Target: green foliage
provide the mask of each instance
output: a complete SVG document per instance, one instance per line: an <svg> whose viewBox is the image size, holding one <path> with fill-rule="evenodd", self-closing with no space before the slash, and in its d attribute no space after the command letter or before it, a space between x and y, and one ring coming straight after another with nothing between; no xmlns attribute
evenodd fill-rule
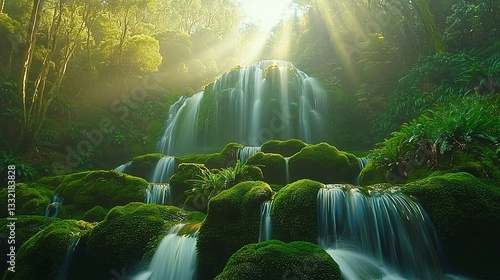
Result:
<svg viewBox="0 0 500 280"><path fill-rule="evenodd" d="M499 142L500 124L497 119L492 118L498 111L498 97L484 98L473 96L458 100L429 111L418 118L401 126L400 130L392 133L392 137L384 141L381 148L375 149L369 156L376 165L391 167L396 167L401 163L423 160L430 169L442 168L442 162L447 160L452 164L450 158L455 150L473 151L478 145L491 146ZM415 160L415 156L421 157ZM399 174L406 177L407 174Z"/></svg>
<svg viewBox="0 0 500 280"><path fill-rule="evenodd" d="M282 242L278 240L272 240L254 244L250 244L245 246L232 255L222 273L214 279L219 280L233 279L246 280L269 279L288 279L298 274L305 279L343 279L339 267L331 257L322 249L317 245L310 243L298 241L287 243Z"/></svg>
<svg viewBox="0 0 500 280"><path fill-rule="evenodd" d="M286 242L297 241L305 241L313 243L317 241L318 228L317 211L317 196L319 189L323 187L321 183L307 179L303 179L295 182L284 187L279 191L274 199L273 205L271 211L271 216L273 223L273 233L275 238Z"/></svg>
<svg viewBox="0 0 500 280"><path fill-rule="evenodd" d="M209 202L207 216L199 231L197 244L198 252L198 275L197 279L212 279L221 272L230 256L244 245L257 242L259 234L260 208L262 203L272 198L272 191L267 183L255 181L247 181L238 184L231 188L222 192L214 197Z"/></svg>
<svg viewBox="0 0 500 280"><path fill-rule="evenodd" d="M31 179L34 179L38 172L32 167L26 164L20 159L11 152L2 151L0 155L0 171L4 174L8 174L8 168L11 164L15 166L15 177L17 182L22 181L27 181ZM7 176L3 179L6 180Z"/></svg>

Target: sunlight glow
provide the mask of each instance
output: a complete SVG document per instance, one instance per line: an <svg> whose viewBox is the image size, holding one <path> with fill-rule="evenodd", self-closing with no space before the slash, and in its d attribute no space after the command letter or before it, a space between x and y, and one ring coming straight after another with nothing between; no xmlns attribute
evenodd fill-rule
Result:
<svg viewBox="0 0 500 280"><path fill-rule="evenodd" d="M295 9L292 0L242 0L240 1L242 9L248 17L247 23L248 22L258 25L265 30L270 30L274 27L279 23L281 19L291 17L293 14Z"/></svg>

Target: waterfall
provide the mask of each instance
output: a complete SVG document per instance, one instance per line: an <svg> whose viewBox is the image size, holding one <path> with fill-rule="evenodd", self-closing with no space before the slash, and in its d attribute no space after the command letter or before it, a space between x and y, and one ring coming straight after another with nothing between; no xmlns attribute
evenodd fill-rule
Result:
<svg viewBox="0 0 500 280"><path fill-rule="evenodd" d="M400 193L382 193L370 190L366 191L346 185L327 185L318 192L318 214L319 232L318 241L321 246L326 249L339 264L348 263L356 268L340 267L343 272L353 271L351 275L345 274L345 279L358 279L379 278L379 274L397 279L401 273L405 278L434 279L442 275L439 261L437 240L432 226L427 215L421 206L408 197ZM369 277L363 273L372 273ZM397 269L399 273L395 273L393 269ZM360 262L364 265L354 265Z"/></svg>
<svg viewBox="0 0 500 280"><path fill-rule="evenodd" d="M59 209L63 202L62 198L61 198L56 194L54 194L51 200L51 203L47 205L45 212L45 216L54 218L57 217Z"/></svg>
<svg viewBox="0 0 500 280"><path fill-rule="evenodd" d="M360 170L360 174L361 172L365 166L369 163L369 159L366 157L360 157L362 158L357 158L359 164ZM359 173L355 180L355 185L359 186L360 185L359 181L360 177L360 175Z"/></svg>
<svg viewBox="0 0 500 280"><path fill-rule="evenodd" d="M163 156L157 163L153 172L152 178L151 178L150 182L157 183L167 183L172 175L175 173L176 164L175 163L175 158L171 156Z"/></svg>
<svg viewBox="0 0 500 280"><path fill-rule="evenodd" d="M196 250L196 232L192 234L180 236L178 235L179 231L183 228L184 224L180 224L173 227L167 235L161 241L150 263L148 270L132 278L132 280L195 280L197 263Z"/></svg>
<svg viewBox="0 0 500 280"><path fill-rule="evenodd" d="M171 203L171 196L170 185L165 183L164 184L156 183L150 183L147 188L146 191L145 203L150 204L154 204L167 205Z"/></svg>
<svg viewBox="0 0 500 280"><path fill-rule="evenodd" d="M268 60L259 62L247 67L236 68L224 74L214 82L206 86L203 92L198 93L191 97L179 99L170 109L162 136L157 144L158 152L173 155L184 155L193 153L218 151L229 142L236 142L251 146L259 146L264 142L270 139L284 139L297 138L309 143L314 143L331 140L325 120L328 115L327 95L317 82L298 69L290 62Z"/></svg>
<svg viewBox="0 0 500 280"><path fill-rule="evenodd" d="M290 183L289 165L289 161L290 157L286 157L284 158L285 160L285 180L286 184Z"/></svg>
<svg viewBox="0 0 500 280"><path fill-rule="evenodd" d="M74 252L80 240L80 236L79 233L77 233L72 235L71 239L66 251L65 257L57 272L56 280L64 280L68 279L68 275L71 264L73 258Z"/></svg>
<svg viewBox="0 0 500 280"><path fill-rule="evenodd" d="M120 172L124 173L131 164L133 162L131 161L128 162L119 166L114 169L114 171L119 172Z"/></svg>
<svg viewBox="0 0 500 280"><path fill-rule="evenodd" d="M260 223L259 242L266 241L272 239L272 225L270 213L273 201L265 201L261 206Z"/></svg>
<svg viewBox="0 0 500 280"><path fill-rule="evenodd" d="M260 146L258 147L245 147L237 151L237 158L238 160L239 158L240 162L245 163L250 156L261 151L261 147Z"/></svg>

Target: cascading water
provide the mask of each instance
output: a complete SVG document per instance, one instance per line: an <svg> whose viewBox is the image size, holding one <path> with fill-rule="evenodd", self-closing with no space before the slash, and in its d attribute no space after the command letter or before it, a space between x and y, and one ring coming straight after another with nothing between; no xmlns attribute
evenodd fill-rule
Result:
<svg viewBox="0 0 500 280"><path fill-rule="evenodd" d="M327 185L318 192L318 215L319 231L318 242L339 264L346 279L397 279L401 277L415 279L435 279L442 276L435 233L424 210L418 204L408 197L400 193L381 193L373 191L368 191L364 193L359 189L346 185Z"/></svg>
<svg viewBox="0 0 500 280"><path fill-rule="evenodd" d="M73 258L74 252L80 240L80 236L77 232L77 234L73 234L70 240L70 242L67 248L65 257L57 272L56 280L64 280L68 279L68 275L71 264Z"/></svg>
<svg viewBox="0 0 500 280"><path fill-rule="evenodd" d="M165 154L174 155L182 155L199 152L218 151L229 142L236 142L250 146L259 146L268 139L284 139L297 138L309 143L331 140L325 122L325 118L328 114L328 107L326 94L316 81L294 67L293 63L281 61L262 61L245 68L237 68L224 74L215 82L205 87L204 92L198 93L191 97L179 99L169 110L169 117L165 125L164 133L157 145L157 150Z"/></svg>
<svg viewBox="0 0 500 280"><path fill-rule="evenodd" d="M45 216L54 218L57 217L59 209L63 202L62 198L61 198L56 194L54 194L49 205L47 205L45 212Z"/></svg>
<svg viewBox="0 0 500 280"><path fill-rule="evenodd" d="M114 169L114 171L119 172L120 172L124 173L131 164L133 162L131 161L128 162L119 166Z"/></svg>
<svg viewBox="0 0 500 280"><path fill-rule="evenodd" d="M171 156L163 156L157 163L152 175L150 182L157 183L167 183L172 175L175 173L175 168L176 166L175 162L175 158Z"/></svg>
<svg viewBox="0 0 500 280"><path fill-rule="evenodd" d="M154 204L167 205L171 203L171 198L170 185L165 183L164 184L154 183L150 183L147 188L146 191L145 203L150 204Z"/></svg>
<svg viewBox="0 0 500 280"><path fill-rule="evenodd" d="M260 146L258 147L245 147L237 151L237 159L241 161L239 162L245 163L250 156L261 151L261 147Z"/></svg>
<svg viewBox="0 0 500 280"><path fill-rule="evenodd" d="M131 279L136 280L195 280L197 263L196 248L196 236L197 232L187 235L179 236L178 233L183 228L184 224L180 224L173 227L160 243L153 257L149 266L148 271L141 273Z"/></svg>
<svg viewBox="0 0 500 280"><path fill-rule="evenodd" d="M266 201L261 205L260 224L259 242L266 241L272 239L272 225L270 213L273 201Z"/></svg>
<svg viewBox="0 0 500 280"><path fill-rule="evenodd" d="M369 163L369 159L366 157L360 157L362 158L357 158L359 164L360 170L360 171ZM355 181L355 185L360 185L359 180L360 178L359 173Z"/></svg>

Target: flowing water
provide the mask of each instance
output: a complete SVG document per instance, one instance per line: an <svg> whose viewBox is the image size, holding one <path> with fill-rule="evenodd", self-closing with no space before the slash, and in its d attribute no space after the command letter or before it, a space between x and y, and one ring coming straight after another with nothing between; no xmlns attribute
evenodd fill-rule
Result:
<svg viewBox="0 0 500 280"><path fill-rule="evenodd" d="M80 235L78 234L73 234L70 240L70 242L67 248L64 260L63 261L59 268L56 276L56 280L64 280L68 279L68 276L72 261L73 260L74 252L80 240Z"/></svg>
<svg viewBox="0 0 500 280"><path fill-rule="evenodd" d="M250 156L261 151L261 147L260 146L256 147L245 147L237 151L237 159L241 161L239 162L245 163Z"/></svg>
<svg viewBox="0 0 500 280"><path fill-rule="evenodd" d="M126 163L119 166L114 169L114 171L119 172L125 173L125 172L127 169L132 163L132 161L130 161Z"/></svg>
<svg viewBox="0 0 500 280"><path fill-rule="evenodd" d="M150 182L155 183L168 183L168 182L170 178L175 172L176 167L175 158L171 156L163 156L157 163L154 170L150 180Z"/></svg>
<svg viewBox="0 0 500 280"><path fill-rule="evenodd" d="M289 161L290 157L286 157L284 158L285 160L285 181L287 184L290 183L289 165Z"/></svg>
<svg viewBox="0 0 500 280"><path fill-rule="evenodd" d="M441 269L436 236L428 217L421 206L408 197L400 193L384 193L373 191L363 191L352 186L335 184L337 185L327 185L318 192L318 214L319 230L318 243L329 252L338 263L346 279L434 279L443 277Z"/></svg>
<svg viewBox="0 0 500 280"><path fill-rule="evenodd" d="M51 200L51 203L47 205L45 212L45 216L54 218L57 217L59 211L59 207L62 205L63 201L57 194L54 194Z"/></svg>
<svg viewBox="0 0 500 280"><path fill-rule="evenodd" d="M195 280L197 263L196 248L196 232L192 234L180 236L178 234L184 225L180 224L173 227L167 235L161 241L150 263L148 270L132 278L132 280Z"/></svg>
<svg viewBox="0 0 500 280"><path fill-rule="evenodd" d="M219 79L206 87L204 91L187 98L181 98L170 108L163 135L157 144L157 150L162 153L172 155L185 155L199 152L216 151L221 149L229 142L236 142L249 146L259 146L264 142L270 139L284 139L297 138L309 143L314 143L328 140L330 135L324 117L328 115L328 107L326 93L315 80L296 68L291 62L277 61L262 61L247 67L235 69L222 75Z"/></svg>
<svg viewBox="0 0 500 280"><path fill-rule="evenodd" d="M260 224L259 242L266 241L272 239L272 226L270 213L273 201L266 201L261 205Z"/></svg>
<svg viewBox="0 0 500 280"><path fill-rule="evenodd" d="M154 204L167 205L171 204L172 201L171 196L170 185L165 183L162 184L158 183L150 183L147 188L146 191L145 203L150 204Z"/></svg>

